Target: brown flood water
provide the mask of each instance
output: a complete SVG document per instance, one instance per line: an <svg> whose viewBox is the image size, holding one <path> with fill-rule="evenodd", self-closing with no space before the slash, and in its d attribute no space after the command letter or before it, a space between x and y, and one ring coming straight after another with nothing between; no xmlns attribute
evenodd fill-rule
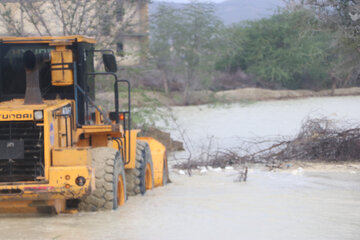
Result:
<svg viewBox="0 0 360 240"><path fill-rule="evenodd" d="M17 217L0 217L0 239L159 239L279 239L312 239L316 240L343 239L359 239L360 233L360 174L336 173L306 173L302 175L294 175L287 173L273 173L256 170L250 171L250 176L247 183L235 183L236 172L232 170L218 172L209 172L202 176L198 175L191 177L172 173L173 183L163 188L159 188L147 193L145 197L137 196L129 199L126 205L117 211L96 213L81 213L73 215Z"/></svg>
<svg viewBox="0 0 360 240"><path fill-rule="evenodd" d="M235 183L236 171L232 170L210 171L201 175L197 173L191 177L179 174L175 171L171 172L172 183L165 187L148 191L145 196L130 197L126 204L117 211L94 213L80 213L73 215L45 216L0 216L0 239L135 239L144 240L199 239L243 239L286 240L290 239L313 240L355 240L360 239L360 171L298 172L292 173L281 172L275 173L251 169L247 183ZM342 98L325 98L257 103L244 106L235 104L224 108L192 107L174 109L180 124L187 129L195 144L205 142L206 137L214 135L219 147L236 146L236 137L246 137L276 135L291 135L296 133L303 119L309 114L320 111L323 115L360 121L359 97L344 97Z"/></svg>

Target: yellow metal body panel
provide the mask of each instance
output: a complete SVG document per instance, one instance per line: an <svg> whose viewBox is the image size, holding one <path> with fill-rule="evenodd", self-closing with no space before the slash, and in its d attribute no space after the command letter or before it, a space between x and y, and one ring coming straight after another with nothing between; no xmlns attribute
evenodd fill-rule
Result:
<svg viewBox="0 0 360 240"><path fill-rule="evenodd" d="M73 166L69 167L50 167L50 184L54 186L56 193L61 192L61 198L65 197L70 199L73 198L78 198L83 196L87 193L91 191L91 189L95 189L95 186L91 186L92 180L92 171L90 167L78 166ZM78 186L75 181L78 176L85 177L86 181L84 186ZM71 186L67 189L67 184ZM66 177L69 176L69 178Z"/></svg>
<svg viewBox="0 0 360 240"><path fill-rule="evenodd" d="M154 178L154 183L155 187L164 185L163 184L163 177L164 161L166 161L166 148L163 144L156 140L150 137L139 137L138 140L146 141L150 147L153 164Z"/></svg>
<svg viewBox="0 0 360 240"><path fill-rule="evenodd" d="M63 42L67 42L72 43L78 41L76 42L96 43L96 40L92 38L87 37L78 35L74 35L72 36L52 36L32 37L16 37L8 36L0 37L0 40L6 43L44 43Z"/></svg>
<svg viewBox="0 0 360 240"><path fill-rule="evenodd" d="M123 136L118 137L121 142L122 143L118 143L116 140L111 140L109 146L115 148L113 149L119 150L119 144L125 149L126 147L126 153L128 154L122 156L124 162L127 162L126 166L125 164L125 169L130 169L135 168L136 148L136 146L137 136L140 131L141 130L129 130L131 131L126 131L125 136L126 136L125 141ZM129 154L128 147L129 141L130 143L130 153L131 154ZM129 134L130 136L130 141L129 140ZM129 159L129 155L130 155L130 161Z"/></svg>
<svg viewBox="0 0 360 240"><path fill-rule="evenodd" d="M49 169L48 169L51 165L51 151L55 148L64 148L71 144L71 137L72 131L71 124L69 119L64 117L58 117L61 112L61 108L65 106L69 105L73 106L75 102L67 100L57 100L58 104L44 109L44 147L45 155L44 153L45 163L45 179L48 180L49 178ZM69 126L66 132L66 123Z"/></svg>
<svg viewBox="0 0 360 240"><path fill-rule="evenodd" d="M33 117L34 110L42 110L48 106L46 104L34 105L24 105L24 100L22 99L14 99L14 100L3 102L0 103L0 121L30 121L34 120L34 115Z"/></svg>
<svg viewBox="0 0 360 240"><path fill-rule="evenodd" d="M0 213L3 214L17 213L18 214L36 214L40 212L41 214L41 210L45 213L50 213L51 208L47 208L45 212L44 211L43 207L52 207L56 212L60 213L65 211L65 201L64 201L57 199L55 200L41 201L28 201L0 201Z"/></svg>
<svg viewBox="0 0 360 240"><path fill-rule="evenodd" d="M101 134L99 133L97 134L93 134L91 138L91 143L92 147L107 147L108 145L108 135L106 134L101 133Z"/></svg>
<svg viewBox="0 0 360 240"><path fill-rule="evenodd" d="M52 79L51 77L52 85L55 86L66 86L73 85L74 83L73 72L70 68L70 67L69 63L73 63L73 55L72 50L66 49L66 46L58 46L57 45L56 50L51 51L51 64L53 65L51 71ZM64 68L69 68L65 70Z"/></svg>
<svg viewBox="0 0 360 240"><path fill-rule="evenodd" d="M103 119L102 115L101 114L97 109L95 112L95 121L96 125L100 125L102 123ZM101 106L100 109L102 109Z"/></svg>
<svg viewBox="0 0 360 240"><path fill-rule="evenodd" d="M89 148L56 148L52 150L52 165L55 166L86 166L86 165L90 166L92 157L91 156L91 152Z"/></svg>
<svg viewBox="0 0 360 240"><path fill-rule="evenodd" d="M1 111L0 117L0 121L32 121L33 119L33 111L31 110L24 110L18 111L9 110L5 111Z"/></svg>
<svg viewBox="0 0 360 240"><path fill-rule="evenodd" d="M78 198L87 194L94 187L92 175L92 170L90 166L91 158L90 152L86 149L82 149L71 147L77 139L72 139L75 134L75 124L69 118L62 115L62 108L66 106L72 106L74 109L74 101L70 100L46 100L43 104L37 105L24 105L24 100L14 100L0 103L0 115L7 114L10 110L14 115L23 114L29 114L36 110L43 110L43 120L36 125L43 127L44 137L44 178L39 182L27 182L5 183L0 183L0 191L12 189L20 192L17 194L1 194L0 201L19 200L36 200L69 199ZM86 184L83 186L76 185L75 180L78 176L83 176L86 180Z"/></svg>
<svg viewBox="0 0 360 240"><path fill-rule="evenodd" d="M126 135L125 133L126 139L126 143L130 144L130 160L129 157L129 151L127 151L126 159L129 163L124 167L127 169L131 168L135 168L136 150L136 146L137 136L140 131L141 130L129 130L131 131L126 131ZM130 137L130 142L129 139L129 135ZM127 148L129 147L127 146L126 146Z"/></svg>
<svg viewBox="0 0 360 240"><path fill-rule="evenodd" d="M26 213L29 214L33 214L38 213L38 208L36 207L31 207L32 201L0 201L0 213L2 214L6 214L13 213L22 214Z"/></svg>
<svg viewBox="0 0 360 240"><path fill-rule="evenodd" d="M136 148L136 141L139 140L146 141L149 145L151 153L153 163L154 179L154 185L155 187L163 185L163 177L164 161L167 165L166 151L166 147L161 143L153 138L149 137L136 137L141 130L131 130L130 132L131 136L130 141L131 139L130 161L128 161L129 155L125 156L125 162L129 162L125 166L126 169L131 169L135 168ZM119 143L117 143L115 139L111 141L111 146L115 149L119 150ZM121 141L121 146L125 149L124 142L124 138L119 138ZM129 143L128 135L129 137L129 130L126 133L127 138L126 142Z"/></svg>
<svg viewBox="0 0 360 240"><path fill-rule="evenodd" d="M71 134L75 134L70 126L72 126L69 118L65 119L62 117L57 117L57 114L61 112L62 107L69 105L74 106L74 101L70 100L46 100L43 104L35 105L24 105L24 99L16 99L14 100L0 103L0 115L6 114L10 111L17 115L21 115L28 114L37 110L43 110L43 122L38 124L38 126L43 126L44 138L44 150L45 180L49 180L49 168L51 165L51 151L53 148L66 147L66 141L70 146L71 142ZM65 131L66 127L65 127L67 121L68 127L67 132Z"/></svg>
<svg viewBox="0 0 360 240"><path fill-rule="evenodd" d="M6 183L2 183L0 186L0 191L9 190L16 190L20 192L17 194L7 194L9 195L2 194L0 198L2 201L25 200L40 200L63 199L70 199L79 198L85 195L95 188L93 184L92 177L93 176L91 168L86 166L72 166L68 167L50 167L49 171L50 173L50 177L49 182L38 183L32 182L20 182L16 184L6 185ZM85 186L78 186L75 182L76 178L80 176L85 177L86 181Z"/></svg>
<svg viewBox="0 0 360 240"><path fill-rule="evenodd" d="M79 138L80 135L85 134L89 135L92 134L100 134L104 133L111 134L113 130L113 127L110 125L85 125L78 129L76 131L76 138Z"/></svg>

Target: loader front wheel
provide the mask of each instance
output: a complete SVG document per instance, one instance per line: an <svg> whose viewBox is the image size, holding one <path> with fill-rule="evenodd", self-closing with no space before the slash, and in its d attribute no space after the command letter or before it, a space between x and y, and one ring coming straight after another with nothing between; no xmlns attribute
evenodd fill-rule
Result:
<svg viewBox="0 0 360 240"><path fill-rule="evenodd" d="M138 140L136 148L136 157L135 168L131 169L125 169L127 185L127 195L132 196L139 194L145 195L146 190L152 189L154 185L153 168L153 164L150 150L149 146L147 142Z"/></svg>
<svg viewBox="0 0 360 240"><path fill-rule="evenodd" d="M89 195L81 199L79 205L79 209L85 211L90 211L109 210L116 209L120 206L124 204L127 198L126 193L126 184L124 167L123 162L120 156L119 152L114 149L105 147L92 149L92 167L95 171L95 181L96 189Z"/></svg>

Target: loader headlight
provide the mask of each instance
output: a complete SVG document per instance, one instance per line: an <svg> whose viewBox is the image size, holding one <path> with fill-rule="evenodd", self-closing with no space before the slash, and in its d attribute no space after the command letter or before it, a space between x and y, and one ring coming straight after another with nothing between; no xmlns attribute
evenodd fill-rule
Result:
<svg viewBox="0 0 360 240"><path fill-rule="evenodd" d="M84 177L80 176L81 177L77 177L75 181L78 186L84 186L86 182L86 179Z"/></svg>
<svg viewBox="0 0 360 240"><path fill-rule="evenodd" d="M34 119L38 121L41 120L43 120L43 111L41 110L38 110L34 111Z"/></svg>

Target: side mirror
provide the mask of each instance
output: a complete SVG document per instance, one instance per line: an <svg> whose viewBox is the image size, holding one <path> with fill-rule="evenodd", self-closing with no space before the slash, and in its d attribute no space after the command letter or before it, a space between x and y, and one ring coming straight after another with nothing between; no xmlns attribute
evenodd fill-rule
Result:
<svg viewBox="0 0 360 240"><path fill-rule="evenodd" d="M103 59L105 70L106 72L110 72L115 73L117 72L117 65L115 57L113 54L103 54Z"/></svg>

